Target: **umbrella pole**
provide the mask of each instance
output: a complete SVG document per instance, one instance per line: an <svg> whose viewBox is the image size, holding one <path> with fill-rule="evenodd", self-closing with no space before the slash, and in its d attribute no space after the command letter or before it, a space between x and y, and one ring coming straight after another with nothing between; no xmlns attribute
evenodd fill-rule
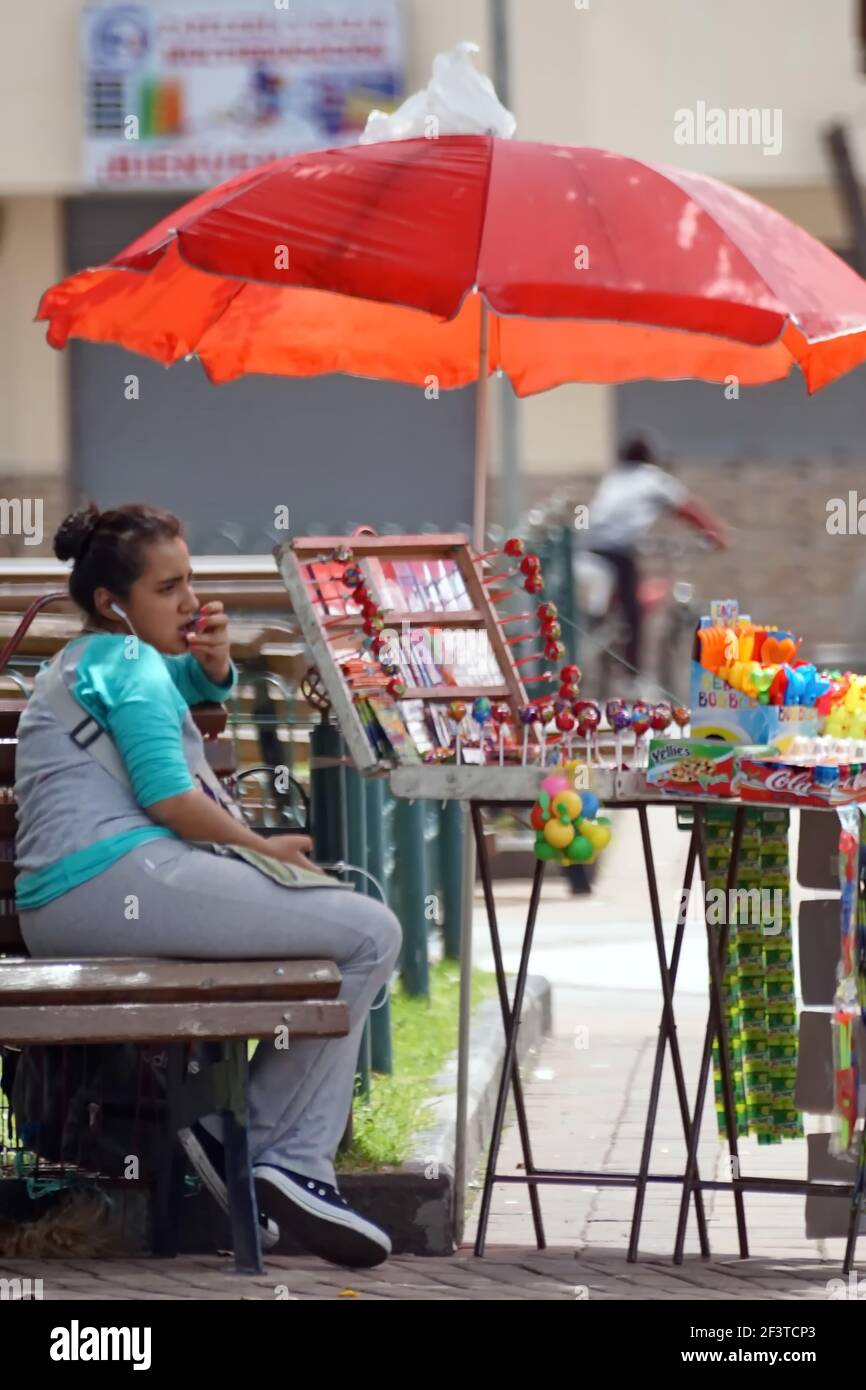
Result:
<svg viewBox="0 0 866 1390"><path fill-rule="evenodd" d="M481 303L479 358L479 370L476 399L473 529L473 543L477 553L481 554L485 548L486 512L486 496L489 438L489 311L486 303L482 298Z"/></svg>
<svg viewBox="0 0 866 1390"><path fill-rule="evenodd" d="M476 848L468 817L464 815L464 842L460 953L460 982L453 1205L452 1215L455 1244L461 1244L464 1230L467 1182L467 1139L471 1011L472 949ZM476 553L482 553L485 547L487 470L489 431L489 312L486 302L481 299L479 366L476 406L473 530L473 543Z"/></svg>

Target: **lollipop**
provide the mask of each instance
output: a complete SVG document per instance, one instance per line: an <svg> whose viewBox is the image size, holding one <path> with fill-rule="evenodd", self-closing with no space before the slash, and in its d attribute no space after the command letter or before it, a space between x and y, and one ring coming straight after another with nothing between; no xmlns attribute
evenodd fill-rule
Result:
<svg viewBox="0 0 866 1390"><path fill-rule="evenodd" d="M648 709L635 706L632 711L631 720L631 726L635 734L635 765L639 767L643 766L644 752L644 739L651 726L650 714Z"/></svg>
<svg viewBox="0 0 866 1390"><path fill-rule="evenodd" d="M504 744L505 728L511 717L511 712L509 706L503 703L498 703L492 707L491 716L498 733L499 753L499 765L503 767L504 759Z"/></svg>
<svg viewBox="0 0 866 1390"><path fill-rule="evenodd" d="M530 704L520 709L520 720L523 727L522 754L522 766L527 764L528 742L530 728L537 725L539 721L539 711L536 705Z"/></svg>
<svg viewBox="0 0 866 1390"><path fill-rule="evenodd" d="M558 661L565 653L565 646L561 641L550 639L546 643L544 649L545 656L551 661Z"/></svg>
<svg viewBox="0 0 866 1390"><path fill-rule="evenodd" d="M570 755L571 745L571 736L575 728L575 720L568 706L565 709L560 711L556 714L555 721L557 728L563 736L562 743L566 750L566 756L564 760L567 760Z"/></svg>
<svg viewBox="0 0 866 1390"><path fill-rule="evenodd" d="M479 696L472 703L472 716L479 727L479 742L482 753L482 761L485 761L484 752L484 727L492 718L492 708L490 699L485 696Z"/></svg>
<svg viewBox="0 0 866 1390"><path fill-rule="evenodd" d="M601 720L601 713L597 704L591 701L583 700L575 703L573 709L577 722L577 735L585 740L587 765L592 766L592 736L599 727Z"/></svg>
<svg viewBox="0 0 866 1390"><path fill-rule="evenodd" d="M562 629L560 624L557 619L553 618L543 619L541 626L541 631L545 639L557 640L561 638L562 634Z"/></svg>
<svg viewBox="0 0 866 1390"><path fill-rule="evenodd" d="M672 711L670 706L666 703L662 702L653 706L650 711L650 724L653 731L660 734L665 733L672 721Z"/></svg>
<svg viewBox="0 0 866 1390"><path fill-rule="evenodd" d="M615 706L612 710L608 707L610 723L615 732L615 767L618 771L623 766L623 732L629 727L631 720L630 712L623 704L612 702Z"/></svg>
<svg viewBox="0 0 866 1390"><path fill-rule="evenodd" d="M568 701L571 705L578 699L579 693L579 685L574 681L570 681L562 683L559 693L559 698Z"/></svg>
<svg viewBox="0 0 866 1390"><path fill-rule="evenodd" d="M455 748L455 760L457 765L460 765L461 738L461 727L466 715L466 704L459 700L452 700L448 706L448 714L450 718L454 723L456 727Z"/></svg>
<svg viewBox="0 0 866 1390"><path fill-rule="evenodd" d="M537 594L543 592L544 588L544 581L540 571L533 571L524 580L523 587L526 591L532 594Z"/></svg>
<svg viewBox="0 0 866 1390"><path fill-rule="evenodd" d="M349 565L353 560L354 556L352 549L348 546L343 544L336 547L333 553L333 557L336 562Z"/></svg>
<svg viewBox="0 0 866 1390"><path fill-rule="evenodd" d="M514 537L506 540L503 550L506 555L513 557L519 557L523 555L525 550L524 542L518 538Z"/></svg>
<svg viewBox="0 0 866 1390"><path fill-rule="evenodd" d="M548 699L538 704L539 720L537 730L540 746L540 759L544 766L546 751L546 746L544 730L553 720L557 712L552 702Z"/></svg>
<svg viewBox="0 0 866 1390"><path fill-rule="evenodd" d="M545 601L537 607L537 615L540 621L544 621L553 620L558 618L558 606L552 601Z"/></svg>
<svg viewBox="0 0 866 1390"><path fill-rule="evenodd" d="M405 696L407 688L405 683L400 676L394 676L388 680L386 688L389 694L396 699L401 699Z"/></svg>
<svg viewBox="0 0 866 1390"><path fill-rule="evenodd" d="M541 561L537 554L530 553L526 553L520 561L519 568L524 575L529 575L540 571L541 567Z"/></svg>
<svg viewBox="0 0 866 1390"><path fill-rule="evenodd" d="M582 674L580 668L574 664L569 664L562 667L560 674L560 678L563 684L570 683L579 684L582 678Z"/></svg>
<svg viewBox="0 0 866 1390"><path fill-rule="evenodd" d="M672 711L673 719L680 731L680 735L683 736L684 731L691 721L691 712L687 707L680 705L675 705Z"/></svg>
<svg viewBox="0 0 866 1390"><path fill-rule="evenodd" d="M364 584L364 577L362 572L357 564L351 564L346 567L341 577L343 585L350 590L354 590Z"/></svg>

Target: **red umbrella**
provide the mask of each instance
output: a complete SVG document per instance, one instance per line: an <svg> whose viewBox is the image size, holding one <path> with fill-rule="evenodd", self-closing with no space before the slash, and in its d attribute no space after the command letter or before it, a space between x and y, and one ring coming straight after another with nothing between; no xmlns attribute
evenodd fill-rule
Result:
<svg viewBox="0 0 866 1390"><path fill-rule="evenodd" d="M71 336L113 342L169 364L194 353L215 383L253 372L304 376L337 371L422 385L435 377L442 388L462 386L500 368L523 396L567 382L689 378L759 384L783 378L797 362L812 393L866 359L866 282L803 230L749 196L707 177L598 150L455 135L312 152L276 161L194 198L100 268L73 275L44 294L37 317L49 320L48 341L61 348ZM483 477L475 491L481 507Z"/></svg>

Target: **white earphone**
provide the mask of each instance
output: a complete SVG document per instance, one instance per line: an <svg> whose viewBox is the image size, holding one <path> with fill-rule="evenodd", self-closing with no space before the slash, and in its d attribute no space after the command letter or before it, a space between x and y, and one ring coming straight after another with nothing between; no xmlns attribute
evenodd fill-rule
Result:
<svg viewBox="0 0 866 1390"><path fill-rule="evenodd" d="M125 611L116 603L111 603L110 608L121 617L121 618L126 624L133 635L137 635Z"/></svg>

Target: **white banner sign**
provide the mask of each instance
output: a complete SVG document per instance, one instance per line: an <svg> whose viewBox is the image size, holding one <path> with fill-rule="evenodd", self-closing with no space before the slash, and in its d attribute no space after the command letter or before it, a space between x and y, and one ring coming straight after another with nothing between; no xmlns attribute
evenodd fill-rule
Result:
<svg viewBox="0 0 866 1390"><path fill-rule="evenodd" d="M147 189L206 187L277 157L307 149L355 143L371 108L388 109L402 100L404 83L402 0L157 0L150 4L126 3L87 7L82 14L85 109L85 180L88 186Z"/></svg>

